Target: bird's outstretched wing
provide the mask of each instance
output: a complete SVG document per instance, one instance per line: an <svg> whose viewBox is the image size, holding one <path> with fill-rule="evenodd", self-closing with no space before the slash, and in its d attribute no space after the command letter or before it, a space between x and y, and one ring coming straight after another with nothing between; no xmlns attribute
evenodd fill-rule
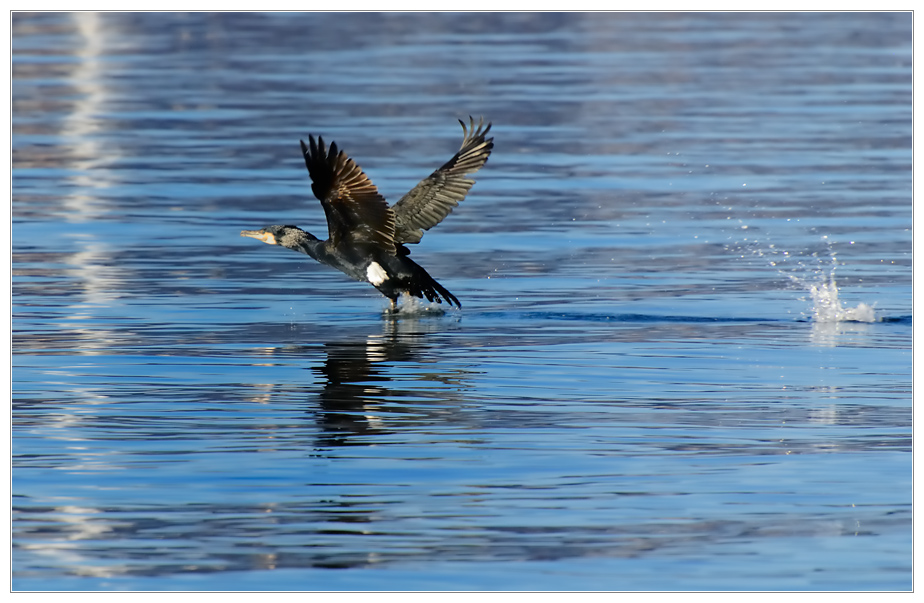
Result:
<svg viewBox="0 0 924 603"><path fill-rule="evenodd" d="M335 246L345 241L374 243L391 253L395 254L395 214L361 168L332 142L328 151L322 137L315 138L309 134L309 146L300 141L305 160L312 182L312 190L323 206L327 218L330 241Z"/></svg>
<svg viewBox="0 0 924 603"><path fill-rule="evenodd" d="M465 177L474 173L485 164L493 148L493 138L485 138L492 126L489 122L486 127L481 117L477 129L471 116L468 129L460 119L463 128L464 138L460 149L455 156L428 177L419 183L394 205L395 223L395 242L400 243L418 243L422 237L424 230L428 230L442 221L464 198L475 182Z"/></svg>

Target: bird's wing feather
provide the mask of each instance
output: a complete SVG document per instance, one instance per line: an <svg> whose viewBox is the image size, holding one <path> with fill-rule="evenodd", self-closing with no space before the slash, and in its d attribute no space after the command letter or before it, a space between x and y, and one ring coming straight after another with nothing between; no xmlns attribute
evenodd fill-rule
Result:
<svg viewBox="0 0 924 603"><path fill-rule="evenodd" d="M323 206L327 218L330 241L335 246L344 241L374 243L390 253L395 254L395 215L375 186L358 165L342 151L338 151L336 143L331 143L329 150L325 146L323 138L318 137L317 141L309 134L309 146L300 140L301 146L312 182L312 190Z"/></svg>
<svg viewBox="0 0 924 603"><path fill-rule="evenodd" d="M464 138L460 149L452 159L419 183L393 206L396 223L395 241L399 243L418 243L425 231L440 223L464 198L475 182L465 177L474 173L485 164L493 148L493 138L485 138L492 126L489 122L486 127L482 118L476 128L472 117L468 127L460 120L463 128Z"/></svg>

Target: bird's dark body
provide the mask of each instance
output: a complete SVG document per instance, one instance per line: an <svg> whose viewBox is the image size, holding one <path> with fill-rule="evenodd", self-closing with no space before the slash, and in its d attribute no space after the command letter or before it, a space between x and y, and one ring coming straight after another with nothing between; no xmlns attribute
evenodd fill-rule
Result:
<svg viewBox="0 0 924 603"><path fill-rule="evenodd" d="M378 246L371 243L335 246L329 241L321 241L312 235L294 226L284 226L284 234L279 240L279 244L310 256L320 263L339 270L353 279L359 281L369 282L385 296L395 303L402 292L431 301L445 301L460 307L460 303L456 297L432 278L427 271L411 259L406 248L402 247L398 255L392 255L384 251ZM372 282L369 276L369 268L374 264L379 265L386 277L380 283Z"/></svg>
<svg viewBox="0 0 924 603"><path fill-rule="evenodd" d="M424 232L442 221L465 196L475 181L465 178L484 165L493 147L493 139L485 137L492 125L475 124L470 119L470 130L462 123L465 137L457 154L403 197L395 206L389 206L363 171L332 142L328 151L322 139L309 136L310 145L301 144L307 167L312 180L312 190L321 203L327 217L329 238L323 241L295 226L269 226L256 231L242 231L242 235L285 247L309 255L320 263L337 269L356 280L368 282L391 300L394 310L399 296L403 293L437 302L446 302L461 307L457 298L428 274L426 270L408 257L410 252L405 245L419 242Z"/></svg>
<svg viewBox="0 0 924 603"><path fill-rule="evenodd" d="M393 256L380 254L377 262L387 274L388 278L378 285L374 285L380 292L391 300L396 301L402 292L412 296L438 302L445 301L450 304L461 307L459 300L450 292L429 275L426 270L407 256Z"/></svg>

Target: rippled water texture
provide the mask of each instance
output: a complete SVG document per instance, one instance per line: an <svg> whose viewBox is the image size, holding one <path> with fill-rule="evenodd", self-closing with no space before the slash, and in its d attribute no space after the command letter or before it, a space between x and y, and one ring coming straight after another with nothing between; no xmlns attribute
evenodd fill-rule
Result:
<svg viewBox="0 0 924 603"><path fill-rule="evenodd" d="M911 15L893 14L182 14L46 14L12 17L12 584L14 589L382 589L808 589L910 589L912 541L912 324ZM241 230L291 223L326 237L325 217L311 192L297 140L320 133L355 157L391 202L455 153L468 114L492 120L496 147L467 200L413 250L413 257L461 300L464 310L383 316L387 301L373 289L289 251L238 236Z"/></svg>

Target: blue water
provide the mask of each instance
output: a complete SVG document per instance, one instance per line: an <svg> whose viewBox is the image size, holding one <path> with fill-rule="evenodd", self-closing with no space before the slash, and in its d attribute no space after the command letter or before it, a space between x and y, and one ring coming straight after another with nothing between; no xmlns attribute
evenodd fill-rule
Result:
<svg viewBox="0 0 924 603"><path fill-rule="evenodd" d="M910 13L732 14L18 14L12 17L12 587L16 590L909 590L912 586L912 54ZM382 295L300 255L238 236L239 230L291 223L326 237L324 213L312 195L297 141L311 133L339 142L392 202L455 153L468 114L492 120L496 148L467 199L413 250L413 257L461 300L464 309L442 313L423 307L390 318Z"/></svg>

